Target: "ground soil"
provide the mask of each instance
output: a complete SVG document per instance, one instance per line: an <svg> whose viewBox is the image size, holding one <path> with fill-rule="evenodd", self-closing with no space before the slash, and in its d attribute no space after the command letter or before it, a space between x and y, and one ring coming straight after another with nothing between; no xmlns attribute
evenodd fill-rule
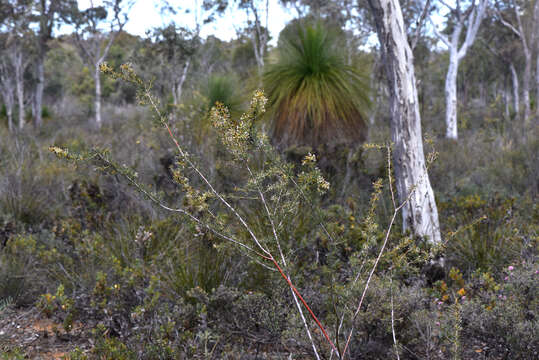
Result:
<svg viewBox="0 0 539 360"><path fill-rule="evenodd" d="M88 331L81 323L77 323L73 324L73 329L68 333L65 332L61 323L57 323L54 319L48 318L36 309L8 309L3 310L0 314L0 359L67 359L66 355L77 347L84 352L88 352L92 345L89 340Z"/></svg>

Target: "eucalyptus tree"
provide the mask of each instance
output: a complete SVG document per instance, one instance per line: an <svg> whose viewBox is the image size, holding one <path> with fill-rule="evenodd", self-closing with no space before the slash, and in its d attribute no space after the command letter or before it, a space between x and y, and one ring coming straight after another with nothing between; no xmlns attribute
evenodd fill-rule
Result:
<svg viewBox="0 0 539 360"><path fill-rule="evenodd" d="M269 38L269 30L268 30L270 11L270 0L205 0L203 3L203 9L209 14L205 22L213 21L217 15L222 15L232 6L237 6L238 9L245 11L248 17L249 31L251 34L251 40L258 69L260 73L264 67ZM250 19L252 15L253 20Z"/></svg>
<svg viewBox="0 0 539 360"><path fill-rule="evenodd" d="M524 119L526 122L530 120L531 111L530 96L532 76L532 54L534 45L536 41L539 43L539 35L537 34L539 27L537 24L539 21L539 1L523 1L512 0L502 2L496 1L496 14L500 22L505 26L520 40L525 61L524 72L522 78L522 91L524 106ZM537 82L539 90L539 75L536 75ZM516 75L516 69L511 69ZM539 70L539 64L536 69Z"/></svg>
<svg viewBox="0 0 539 360"><path fill-rule="evenodd" d="M403 230L409 230L416 235L427 238L434 243L439 243L441 239L437 207L427 171L422 141L421 120L420 116L412 50L409 44L400 4L398 0L367 0L374 19L381 48L390 92L391 134L394 145L393 155L397 192L400 203L402 204Z"/></svg>
<svg viewBox="0 0 539 360"><path fill-rule="evenodd" d="M5 50L4 56L12 69L14 75L8 74L8 77L13 77L16 89L18 108L18 128L22 129L24 125L24 119L25 113L24 104L25 100L24 81L24 73L30 63L31 57L31 41L33 34L30 29L30 25L32 16L32 2L29 0L10 0L5 4L3 24L6 36L2 44ZM8 68L5 63L4 68Z"/></svg>
<svg viewBox="0 0 539 360"><path fill-rule="evenodd" d="M516 119L520 118L520 94L519 77L517 69L521 64L522 53L519 39L515 35L515 34L501 23L497 16L488 16L483 22L480 39L481 45L487 48L501 68L494 70L491 68L486 70L499 79L501 74L510 80L504 82L504 95L506 108L505 112L508 119L512 117ZM473 57L484 57L484 54L476 53Z"/></svg>
<svg viewBox="0 0 539 360"><path fill-rule="evenodd" d="M150 46L153 53L157 55L156 59L159 63L161 75L165 84L170 90L172 94L174 107L178 106L180 103L185 82L189 71L192 66L193 56L200 44L199 31L194 31L171 24L164 27L154 29L152 34L150 34Z"/></svg>
<svg viewBox="0 0 539 360"><path fill-rule="evenodd" d="M45 82L45 74L44 67L45 57L49 49L48 43L52 38L54 29L59 23L64 22L67 16L76 2L75 0L32 0L32 22L37 24L37 34L35 43L36 51L35 61L36 83L34 95L33 111L35 127L42 126L42 108L43 94Z"/></svg>
<svg viewBox="0 0 539 360"><path fill-rule="evenodd" d="M14 74L11 63L7 59L5 52L6 50L3 46L5 34L1 34L0 41L0 94L2 97L6 112L8 123L8 128L10 132L13 131L13 111L14 103L15 81L13 74Z"/></svg>
<svg viewBox="0 0 539 360"><path fill-rule="evenodd" d="M268 28L269 20L269 0L258 1L254 0L240 0L240 7L246 10L248 15L252 14L254 18L253 26L253 35L252 40L253 48L259 72L261 71L264 66L264 59L266 55L269 38L269 32ZM264 25L262 22L262 16L264 19ZM264 9L262 12L260 8Z"/></svg>
<svg viewBox="0 0 539 360"><path fill-rule="evenodd" d="M97 5L91 0L90 7L84 10L80 10L77 5L72 8L70 19L75 28L74 33L77 47L83 60L93 71L93 76L95 87L94 109L95 113L95 124L98 128L102 125L101 106L102 97L100 64L104 62L116 37L122 30L128 19L127 15L122 7L122 0L103 1L103 5Z"/></svg>
<svg viewBox="0 0 539 360"><path fill-rule="evenodd" d="M445 82L446 114L446 138L453 139L458 139L457 112L457 77L459 64L466 55L468 50L474 42L481 23L485 15L488 4L488 0L472 0L467 7L463 7L463 3L457 0L454 6L450 5L443 1L441 3L449 10L448 17L448 27L450 30L450 35L448 36L438 31L434 22L432 27L437 37L449 49L449 65ZM464 29L466 29L464 40L462 42L462 34Z"/></svg>

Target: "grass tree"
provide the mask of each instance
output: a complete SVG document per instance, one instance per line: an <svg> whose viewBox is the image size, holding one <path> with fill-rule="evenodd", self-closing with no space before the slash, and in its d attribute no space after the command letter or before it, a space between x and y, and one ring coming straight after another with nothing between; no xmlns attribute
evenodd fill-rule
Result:
<svg viewBox="0 0 539 360"><path fill-rule="evenodd" d="M366 136L366 127L364 111L368 108L369 104L367 79L359 69L347 65L343 46L339 46L339 37L335 30L326 28L320 23L307 23L295 22L283 31L280 38L277 61L269 66L263 77L264 87L268 96L273 125L273 140L278 146L307 145L316 148L323 144L340 142L363 141Z"/></svg>
<svg viewBox="0 0 539 360"><path fill-rule="evenodd" d="M211 120L212 107L224 105L232 116L237 117L241 116L243 110L242 95L239 90L239 84L237 78L228 74L213 74L208 77L206 82L201 85L200 92L201 98L195 100L200 110L200 116L197 121L199 121L196 128L199 140L208 139L208 135L211 131L212 127Z"/></svg>
<svg viewBox="0 0 539 360"><path fill-rule="evenodd" d="M220 103L227 107L230 113L234 115L241 113L241 97L238 93L238 85L234 77L226 75L211 75L206 86L203 91L203 95L207 98L206 110L210 111L212 107L216 105L216 103Z"/></svg>

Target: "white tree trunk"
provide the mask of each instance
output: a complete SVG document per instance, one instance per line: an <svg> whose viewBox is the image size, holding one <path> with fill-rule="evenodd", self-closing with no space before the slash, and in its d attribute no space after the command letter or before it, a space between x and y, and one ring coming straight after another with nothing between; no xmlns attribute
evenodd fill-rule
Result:
<svg viewBox="0 0 539 360"><path fill-rule="evenodd" d="M525 67L522 81L523 83L522 91L523 91L524 115L524 122L528 122L531 114L530 97L531 70L532 64L532 57L529 49L525 48Z"/></svg>
<svg viewBox="0 0 539 360"><path fill-rule="evenodd" d="M460 8L460 2L457 1L456 8L450 12L457 14L453 26L453 31L450 39L438 32L435 24L433 24L433 29L437 37L448 47L450 56L448 72L446 78L445 92L446 98L446 137L450 139L458 139L457 120L457 79L459 62L466 56L467 51L472 45L475 40L478 30L486 11L488 0L480 0L476 6L475 1L468 6L474 6L463 13ZM461 39L461 33L465 25L467 21L466 35L460 48L459 43Z"/></svg>
<svg viewBox="0 0 539 360"><path fill-rule="evenodd" d="M266 22L266 29L262 31L260 19L258 10L252 1L250 5L250 10L252 11L255 18L255 28L253 40L253 48L257 65L258 72L260 74L264 66L264 59L267 40L267 33L269 10L269 0L266 0L265 6Z"/></svg>
<svg viewBox="0 0 539 360"><path fill-rule="evenodd" d="M538 38L537 45L536 74L536 116L538 122L539 120L539 35ZM539 0L538 0L538 4L539 2ZM539 29L539 24L538 27Z"/></svg>
<svg viewBox="0 0 539 360"><path fill-rule="evenodd" d="M102 124L101 111L101 89L100 72L99 65L98 63L95 67L94 79L95 83L95 97L94 101L95 109L95 123L98 129L99 128L100 128Z"/></svg>
<svg viewBox="0 0 539 360"><path fill-rule="evenodd" d="M8 128L9 132L12 132L13 130L13 124L12 105L6 105L6 111L8 122Z"/></svg>
<svg viewBox="0 0 539 360"><path fill-rule="evenodd" d="M183 68L182 74L176 88L175 95L175 105L178 105L181 99L183 90L183 87L186 80L191 61L191 59L188 59L185 64Z"/></svg>
<svg viewBox="0 0 539 360"><path fill-rule="evenodd" d="M22 130L24 126L24 117L25 113L24 108L24 69L22 59L22 54L18 53L13 59L14 66L15 70L15 79L17 92L18 106L18 126L19 130Z"/></svg>
<svg viewBox="0 0 539 360"><path fill-rule="evenodd" d="M539 34L537 37L537 48L536 69L536 102L535 107L536 105L536 121L538 121L539 123ZM538 33L539 31L539 23L537 27L538 29ZM538 5L539 4L539 0L537 0Z"/></svg>
<svg viewBox="0 0 539 360"><path fill-rule="evenodd" d="M12 89L3 88L2 94L3 96L4 104L6 108L6 112L8 123L8 128L9 132L13 132L13 109L14 101L13 94L11 90Z"/></svg>
<svg viewBox="0 0 539 360"><path fill-rule="evenodd" d="M36 127L40 127L42 124L42 103L44 87L45 76L44 75L44 55L39 57L36 64L37 82L35 91L34 106L34 123Z"/></svg>
<svg viewBox="0 0 539 360"><path fill-rule="evenodd" d="M13 83L9 68L4 61L0 61L0 93L2 96L3 101L6 108L6 113L8 121L8 128L10 132L13 130L13 119L12 112L14 101L13 91L14 89Z"/></svg>
<svg viewBox="0 0 539 360"><path fill-rule="evenodd" d="M504 90L504 106L505 116L505 120L510 120L510 111L509 109L510 95L509 91L506 87Z"/></svg>
<svg viewBox="0 0 539 360"><path fill-rule="evenodd" d="M536 52L536 80L535 78L536 86L536 105L535 103L536 111L536 123L539 122L539 0L536 0L535 2L533 19L534 27L533 35L532 40L535 40L537 54Z"/></svg>
<svg viewBox="0 0 539 360"><path fill-rule="evenodd" d="M412 52L408 42L400 5L398 0L368 0L374 15L379 39L381 45L390 91L391 127L392 140L394 144L394 160L396 183L399 200L403 203L409 196L409 201L403 208L403 231L410 230L416 235L427 238L434 243L439 243L441 239L437 208L427 172L423 150L421 124Z"/></svg>
<svg viewBox="0 0 539 360"><path fill-rule="evenodd" d="M177 83L173 82L171 88L172 95L173 99L173 104L175 108L177 106L179 102L176 92L176 84Z"/></svg>
<svg viewBox="0 0 539 360"><path fill-rule="evenodd" d="M450 58L448 70L446 77L445 87L446 107L446 138L455 140L458 139L457 112L458 107L457 98L457 79L459 62L457 52L456 54L456 49L450 49Z"/></svg>
<svg viewBox="0 0 539 360"><path fill-rule="evenodd" d="M510 66L512 82L513 98L513 106L515 114L515 119L519 119L520 107L519 88L519 84L518 75L515 68L513 63L511 63Z"/></svg>
<svg viewBox="0 0 539 360"><path fill-rule="evenodd" d="M534 34L537 20L539 13L539 5L537 1L536 2L532 19L532 29L530 39L527 39L521 17L521 12L517 2L513 0L512 3L513 8L517 22L516 26L505 20L499 11L498 13L498 17L502 24L512 31L515 35L519 37L522 44L525 60L525 67L522 81L524 112L524 121L528 123L531 112L530 101L530 86L531 78L532 56L530 47L533 47L534 40L536 35Z"/></svg>

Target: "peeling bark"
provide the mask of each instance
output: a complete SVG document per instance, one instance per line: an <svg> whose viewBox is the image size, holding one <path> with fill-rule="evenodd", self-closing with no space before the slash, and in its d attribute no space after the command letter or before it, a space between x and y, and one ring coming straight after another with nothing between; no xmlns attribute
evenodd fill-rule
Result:
<svg viewBox="0 0 539 360"><path fill-rule="evenodd" d="M367 0L374 15L379 40L381 45L390 92L391 126L391 134L394 145L394 160L396 183L398 198L401 203L410 198L402 210L404 231L409 230L415 235L428 238L429 242L438 243L441 239L437 208L428 175L423 150L421 124L412 51L408 42L401 9L398 0Z"/></svg>

